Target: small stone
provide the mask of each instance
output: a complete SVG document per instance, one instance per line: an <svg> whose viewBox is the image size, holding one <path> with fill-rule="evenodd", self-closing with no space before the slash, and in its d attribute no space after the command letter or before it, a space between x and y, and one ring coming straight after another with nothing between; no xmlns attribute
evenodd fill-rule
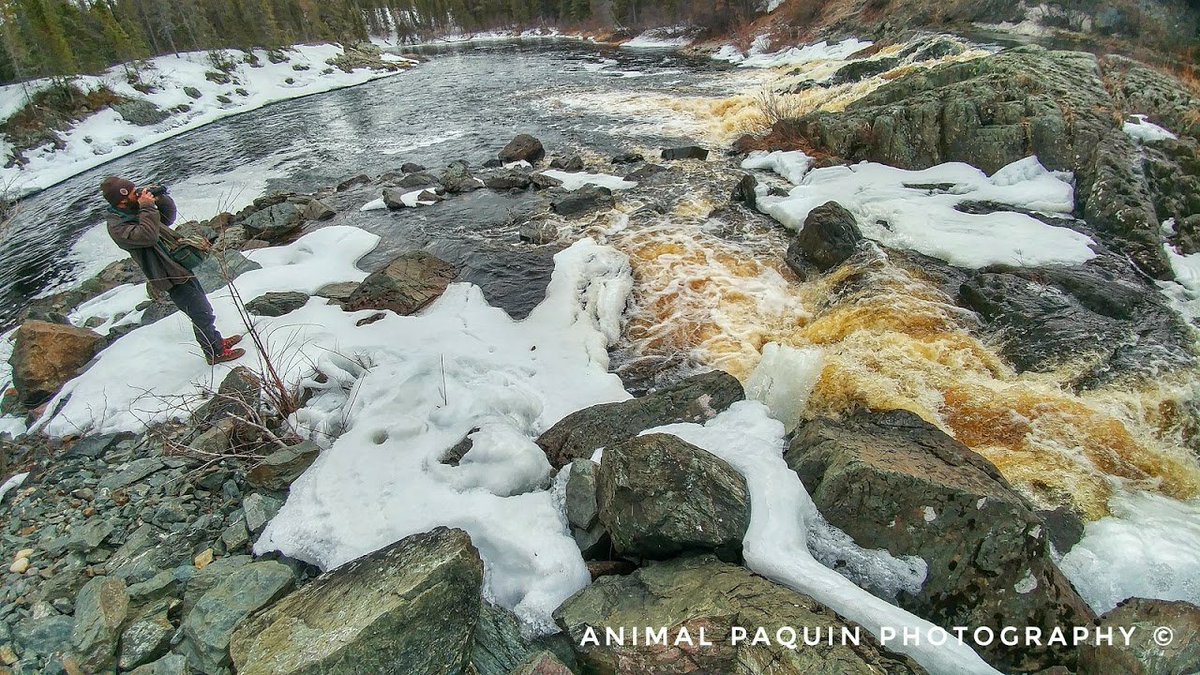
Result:
<svg viewBox="0 0 1200 675"><path fill-rule="evenodd" d="M193 561L194 566L199 570L202 570L214 561L214 553L212 549L208 548L196 556Z"/></svg>
<svg viewBox="0 0 1200 675"><path fill-rule="evenodd" d="M244 498L243 507L247 528L253 536L257 536L283 505L279 500L258 493L254 493Z"/></svg>
<svg viewBox="0 0 1200 675"><path fill-rule="evenodd" d="M25 548L20 550L16 554L16 558L31 558L36 550L32 548Z"/></svg>
<svg viewBox="0 0 1200 675"><path fill-rule="evenodd" d="M18 574L24 574L30 567L29 559L21 557L16 559L12 564L9 569L10 572Z"/></svg>
<svg viewBox="0 0 1200 675"><path fill-rule="evenodd" d="M225 546L227 551L236 552L246 547L250 540L250 534L243 518L237 518L228 526L221 536L221 541Z"/></svg>
<svg viewBox="0 0 1200 675"><path fill-rule="evenodd" d="M18 658L10 645L6 644L0 646L0 662L7 666L13 665L17 662Z"/></svg>

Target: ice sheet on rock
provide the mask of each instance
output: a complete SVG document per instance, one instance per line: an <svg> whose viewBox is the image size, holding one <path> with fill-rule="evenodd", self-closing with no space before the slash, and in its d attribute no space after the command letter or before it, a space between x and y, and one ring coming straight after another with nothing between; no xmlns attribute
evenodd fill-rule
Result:
<svg viewBox="0 0 1200 675"><path fill-rule="evenodd" d="M771 152L759 151L754 151L742 162L741 167L745 169L754 169L771 170L795 185L799 184L812 165L814 160L802 151L775 151Z"/></svg>
<svg viewBox="0 0 1200 675"><path fill-rule="evenodd" d="M583 172L567 172L554 169L542 171L542 174L561 181L563 189L573 191L588 185L594 185L608 188L615 191L634 187L638 184L613 175Z"/></svg>
<svg viewBox="0 0 1200 675"><path fill-rule="evenodd" d="M764 403L773 417L783 422L786 431L790 433L798 426L809 395L820 376L824 363L823 352L818 348L796 348L775 343L769 343L763 346L762 358L745 385L747 398Z"/></svg>
<svg viewBox="0 0 1200 675"><path fill-rule="evenodd" d="M1174 133L1162 127L1147 121L1147 116L1142 113L1128 116L1132 119L1122 124L1122 130L1133 139L1139 142L1153 142L1178 138Z"/></svg>
<svg viewBox="0 0 1200 675"><path fill-rule="evenodd" d="M249 340L243 343L248 355L239 361L212 369L204 361L195 342L189 321L179 312L152 324L130 332L102 351L95 364L81 376L67 383L46 409L51 412L66 399L60 414L44 419L46 433L56 436L86 432L97 434L144 429L146 424L186 415L188 411L179 409L180 397L193 397L205 387L213 388L228 369L240 365L256 366L256 352ZM354 264L377 245L379 238L359 228L332 226L309 233L288 246L259 249L245 254L264 268L245 273L233 282L246 302L268 291L296 291L310 294L329 283L359 281L367 276ZM304 366L301 356L320 347L310 343L297 348L299 315L294 313L279 318L260 317L256 324L275 352L292 354L281 366L291 374ZM82 306L73 316L108 316L110 321L119 312L130 312L146 297L143 285L127 285L113 290ZM227 288L210 293L219 329L225 336L245 332Z"/></svg>
<svg viewBox="0 0 1200 675"><path fill-rule="evenodd" d="M22 473L15 474L5 481L0 487L0 500L1 502L8 492L21 486L30 474L27 471Z"/></svg>
<svg viewBox="0 0 1200 675"><path fill-rule="evenodd" d="M553 631L552 610L588 582L587 570L548 489L552 469L534 441L538 434L572 411L598 403L628 399L618 377L609 373L607 348L619 336L620 320L633 283L627 257L588 239L555 255L555 269L544 301L520 322L488 304L477 286L456 283L418 316L392 316L358 328L354 322L370 312L344 313L337 308L310 303L298 321L309 327L304 341L332 346L313 360L326 379L324 387L293 419L297 428L323 436L327 450L291 488L287 502L256 544L256 552L276 550L330 569L414 533L442 525L466 529L484 559L486 596L514 610L532 632ZM472 447L456 467L440 463L443 454L468 437Z"/></svg>
<svg viewBox="0 0 1200 675"><path fill-rule="evenodd" d="M1172 245L1164 244L1164 249L1175 276L1175 281L1160 281L1156 282L1170 304L1174 308L1187 320L1194 321L1200 318L1200 252L1182 256Z"/></svg>
<svg viewBox="0 0 1200 675"><path fill-rule="evenodd" d="M1184 601L1200 605L1200 500L1181 502L1149 492L1120 493L1109 502L1113 516L1086 524L1083 539L1063 557L1059 566L1079 593L1098 615L1111 610L1120 602L1131 597Z"/></svg>
<svg viewBox="0 0 1200 675"><path fill-rule="evenodd" d="M749 51L743 52L732 45L726 45L716 52L712 58L736 64L741 67L764 68L777 68L788 67L820 61L844 60L874 43L851 38L832 44L827 41L787 49L771 53L767 51L770 47L770 39L766 36L760 36L753 41Z"/></svg>
<svg viewBox="0 0 1200 675"><path fill-rule="evenodd" d="M1047 171L1034 156L1004 166L991 177L965 163L946 163L919 171L905 170L871 162L809 170L786 197L771 196L760 186L758 209L798 232L811 210L829 201L836 201L855 215L863 235L889 247L914 250L964 268L977 268L997 264L1029 267L1043 265L1078 264L1095 257L1090 237L1067 228L1051 226L1019 212L999 211L981 215L964 213L953 208L963 201L984 201L1037 211L1068 214L1075 208L1069 173ZM786 170L793 174L798 159L789 159Z"/></svg>
<svg viewBox="0 0 1200 675"><path fill-rule="evenodd" d="M378 198L363 205L359 210L362 211L387 210L386 202L381 198Z"/></svg>
<svg viewBox="0 0 1200 675"><path fill-rule="evenodd" d="M741 401L703 426L695 424L666 425L642 433L669 433L709 451L731 464L747 480L752 508L750 525L742 543L746 566L757 573L807 595L879 636L884 625L903 635L905 629L921 631L921 645L905 644L897 638L886 646L909 655L932 673L997 673L968 647L952 639L943 646L930 645L930 637L939 642L938 627L873 595L815 559L812 552L838 552L831 557L854 562L875 587L893 591L919 584L924 575L924 563L917 560L896 560L884 551L868 551L857 548L849 539L832 535L833 528L823 521L796 473L789 469L782 457L785 446L784 424L770 417L767 408L757 401Z"/></svg>

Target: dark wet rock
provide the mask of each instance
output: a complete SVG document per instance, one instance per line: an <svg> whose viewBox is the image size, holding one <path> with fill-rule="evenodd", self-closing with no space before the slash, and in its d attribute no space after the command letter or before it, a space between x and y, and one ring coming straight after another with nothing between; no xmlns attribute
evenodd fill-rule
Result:
<svg viewBox="0 0 1200 675"><path fill-rule="evenodd" d="M492 158L487 160L482 164L485 169L492 169L501 168L506 164L500 160L496 158Z"/></svg>
<svg viewBox="0 0 1200 675"><path fill-rule="evenodd" d="M623 575L629 574L636 570L638 566L633 562L625 560L593 560L586 563L592 581L604 576Z"/></svg>
<svg viewBox="0 0 1200 675"><path fill-rule="evenodd" d="M253 562L229 576L205 593L185 617L181 626L182 640L178 648L179 652L187 657L192 666L207 672L227 670L230 664L230 641L235 629L253 613L271 604L291 590L294 580L292 572L286 565L273 561Z"/></svg>
<svg viewBox="0 0 1200 675"><path fill-rule="evenodd" d="M240 223L251 237L271 241L279 241L293 234L303 226L306 214L307 204L299 201L285 200L258 210L241 219Z"/></svg>
<svg viewBox="0 0 1200 675"><path fill-rule="evenodd" d="M1040 510L1035 513L1044 521L1047 534L1057 553L1064 554L1069 551L1082 539L1084 532L1084 521L1082 516L1069 506L1061 506L1051 510Z"/></svg>
<svg viewBox="0 0 1200 675"><path fill-rule="evenodd" d="M198 99L203 95L197 88L189 86L185 86L183 90L186 95L193 99Z"/></svg>
<svg viewBox="0 0 1200 675"><path fill-rule="evenodd" d="M537 189L549 189L563 186L562 180L540 173L534 173L529 175L531 184Z"/></svg>
<svg viewBox="0 0 1200 675"><path fill-rule="evenodd" d="M9 360L12 370L13 387L17 389L21 402L28 406L36 406L50 398L87 363L92 359L103 344L103 338L91 330L39 321L26 321L16 330L13 350Z"/></svg>
<svg viewBox="0 0 1200 675"><path fill-rule="evenodd" d="M531 179L528 173L513 169L498 172L488 176L483 180L487 188L494 190L518 190L527 188L531 183Z"/></svg>
<svg viewBox="0 0 1200 675"><path fill-rule="evenodd" d="M440 182L447 192L453 194L467 193L484 187L484 182L474 176L464 162L452 162L443 173L440 178Z"/></svg>
<svg viewBox="0 0 1200 675"><path fill-rule="evenodd" d="M884 73L898 66L901 58L895 57L883 57L883 58L852 61L838 69L828 80L827 85L838 85L856 82Z"/></svg>
<svg viewBox="0 0 1200 675"><path fill-rule="evenodd" d="M809 673L831 675L848 672L923 673L923 669L908 658L883 649L866 630L858 629L863 638L859 646L839 644L807 646L800 640L795 650L774 643L766 644L743 640L736 644L730 639L732 627L764 627L771 636L781 626L805 627L840 635L843 628L854 631L857 627L809 597L773 583L738 566L726 564L708 555L674 560L645 567L627 576L604 576L565 602L555 613L556 622L569 634L583 672L692 673ZM605 628L666 628L668 645L650 644L642 638L634 646L627 631L624 647L605 642ZM712 646L697 647L701 627ZM584 640L591 630L600 638L600 645ZM685 629L692 642L677 642Z"/></svg>
<svg viewBox="0 0 1200 675"><path fill-rule="evenodd" d="M382 192L382 198L388 209L395 210L400 210L408 207L404 202L403 197L411 191L407 189L389 188L384 188Z"/></svg>
<svg viewBox="0 0 1200 675"><path fill-rule="evenodd" d="M683 147L665 149L662 151L661 158L668 161L690 159L694 159L703 161L708 159L708 150L697 146L685 146Z"/></svg>
<svg viewBox="0 0 1200 675"><path fill-rule="evenodd" d="M126 121L139 126L152 126L169 118L170 113L159 108L150 101L142 99L130 99L113 104L112 108Z"/></svg>
<svg viewBox="0 0 1200 675"><path fill-rule="evenodd" d="M626 175L624 179L628 181L639 182L639 183L659 174L662 174L667 171L667 168L656 164L647 164Z"/></svg>
<svg viewBox="0 0 1200 675"><path fill-rule="evenodd" d="M247 481L252 485L270 490L279 491L285 490L316 460L320 453L320 447L311 441L304 441L299 444L271 452L247 474Z"/></svg>
<svg viewBox="0 0 1200 675"><path fill-rule="evenodd" d="M477 551L464 531L438 528L426 533L414 535L329 572L245 623L237 630L230 645L233 661L241 675L264 674L366 672L391 673L458 672L468 665L471 656L472 636L480 614L483 565Z"/></svg>
<svg viewBox="0 0 1200 675"><path fill-rule="evenodd" d="M205 595L209 591L227 579L234 578L248 565L254 560L250 555L235 555L215 559L202 569L196 571L187 581L182 599L181 614L186 617Z"/></svg>
<svg viewBox="0 0 1200 675"><path fill-rule="evenodd" d="M1106 74L1095 56L1080 52L1048 51L1039 47L1028 46L1011 49L992 57L940 65L891 81L837 113L812 113L789 125L787 132L797 134L819 149L849 161L869 160L909 169L920 169L948 161L965 161L990 173L1016 160L1035 154L1048 169L1073 171L1076 178L1076 207L1106 243L1129 254L1143 270L1159 278L1169 278L1170 270L1161 247L1162 237L1136 147L1118 126L1120 105L1105 86Z"/></svg>
<svg viewBox="0 0 1200 675"><path fill-rule="evenodd" d="M408 162L403 164L400 170L405 173L417 173L426 171L426 167L422 165L415 163Z"/></svg>
<svg viewBox="0 0 1200 675"><path fill-rule="evenodd" d="M854 215L836 202L830 201L812 210L806 218L802 229L795 235L786 253L785 260L790 267L803 277L802 271L811 266L822 272L826 272L841 264L857 251L863 237Z"/></svg>
<svg viewBox="0 0 1200 675"><path fill-rule="evenodd" d="M247 311L253 315L275 317L282 316L302 307L307 303L309 296L299 292L269 292L253 299L245 305Z"/></svg>
<svg viewBox="0 0 1200 675"><path fill-rule="evenodd" d="M1186 602L1134 598L1125 601L1099 619L1098 629L1111 631L1115 638L1112 645L1086 644L1080 647L1079 675L1106 675L1110 673L1125 673L1131 675L1165 675L1200 672L1200 607ZM1169 635L1163 629L1170 631L1171 639L1167 645L1160 645L1155 638ZM1134 629L1129 646L1125 644L1122 630Z"/></svg>
<svg viewBox="0 0 1200 675"><path fill-rule="evenodd" d="M1123 375L1151 375L1165 369L1185 367L1194 362L1189 331L1177 314L1165 305L1157 291L1128 270L1106 268L1102 263L1082 267L980 271L963 283L958 292L959 303L977 312L1002 345L1000 351L1018 371L1047 371L1077 360L1086 366L1075 386L1090 388L1108 383Z"/></svg>
<svg viewBox="0 0 1200 675"><path fill-rule="evenodd" d="M589 459L597 449L610 446L633 437L646 429L669 424L686 422L703 423L746 396L738 379L722 371L712 371L691 377L642 397L621 402L601 404L571 413L542 434L537 440L553 467L560 468L575 459Z"/></svg>
<svg viewBox="0 0 1200 675"><path fill-rule="evenodd" d="M124 581L114 577L103 576L94 578L83 587L75 601L75 623L72 635L73 651L85 672L99 672L112 669L116 665L118 641L121 635L121 628L127 618L129 599Z"/></svg>
<svg viewBox="0 0 1200 675"><path fill-rule="evenodd" d="M961 42L945 37L938 37L924 43L917 43L901 52L898 56L902 59L911 56L911 62L920 62L932 60L938 60L946 57L961 54L967 49Z"/></svg>
<svg viewBox="0 0 1200 675"><path fill-rule="evenodd" d="M95 436L88 436L81 438L70 447L69 453L74 456L84 457L94 459L103 457L108 450L120 442L133 438L132 434L126 433L117 433Z"/></svg>
<svg viewBox="0 0 1200 675"><path fill-rule="evenodd" d="M498 159L505 163L524 161L534 164L542 159L545 155L545 151L541 142L533 136L526 134L522 134L517 136L504 147L498 154Z"/></svg>
<svg viewBox="0 0 1200 675"><path fill-rule="evenodd" d="M523 637L519 621L511 611L484 601L480 604L479 617L473 636L473 645L470 656L472 669L480 675L508 675L528 659L539 653L550 653L557 660L576 665L573 652L568 638L562 634L547 636L532 641Z"/></svg>
<svg viewBox="0 0 1200 675"><path fill-rule="evenodd" d="M521 226L518 231L518 237L521 241L525 241L540 246L554 243L558 238L559 234L558 227L553 223L545 221L531 221Z"/></svg>
<svg viewBox="0 0 1200 675"><path fill-rule="evenodd" d="M565 487L565 507L572 534L585 560L590 560L608 555L611 547L610 539L604 526L599 520L599 513L595 472L596 464L588 459L577 459L571 463L567 483Z"/></svg>
<svg viewBox="0 0 1200 675"><path fill-rule="evenodd" d="M644 157L637 153L622 153L624 154L617 155L612 158L611 163L615 165L624 164L631 164L644 161Z"/></svg>
<svg viewBox="0 0 1200 675"><path fill-rule="evenodd" d="M1008 625L1039 627L1046 633L1056 627L1088 625L1095 617L1051 559L1045 524L991 463L941 431L908 411L860 412L839 421L819 419L799 429L784 457L790 467L797 472L821 513L865 549L886 549L895 556L919 556L929 565L925 584L916 596L903 590L897 599L898 605L943 627L964 626L989 627L997 631ZM1027 672L1059 665L1074 669L1077 651L1059 646L1003 646L999 641L980 649L981 656L1001 670Z"/></svg>
<svg viewBox="0 0 1200 675"><path fill-rule="evenodd" d="M336 215L336 211L323 202L317 199L311 199L305 204L302 216L305 220L318 221L323 221L331 219Z"/></svg>
<svg viewBox="0 0 1200 675"><path fill-rule="evenodd" d="M174 314L179 311L178 307L168 300L160 300L158 301L150 301L142 310L142 315L139 320L139 326L148 326Z"/></svg>
<svg viewBox="0 0 1200 675"><path fill-rule="evenodd" d="M358 186L370 184L371 180L370 177L364 174L360 174L343 180L336 185L335 190L339 192L345 191Z"/></svg>
<svg viewBox="0 0 1200 675"><path fill-rule="evenodd" d="M550 168L570 172L581 172L585 168L583 160L579 155L573 155L565 158L559 157L551 161Z"/></svg>
<svg viewBox="0 0 1200 675"><path fill-rule="evenodd" d="M749 524L750 515L749 494L744 478L726 462L707 451L668 434L647 434L607 447L595 476L599 517L619 553L628 557L663 559L690 552L713 551L721 558L732 561L740 557L742 541Z"/></svg>
<svg viewBox="0 0 1200 675"><path fill-rule="evenodd" d="M409 190L440 187L440 182L433 174L422 171L403 176L395 182L396 187L403 188L409 188Z"/></svg>
<svg viewBox="0 0 1200 675"><path fill-rule="evenodd" d="M605 187L588 185L555 197L551 202L551 208L556 213L569 218L576 217L598 210L612 209L615 205L615 200L610 189Z"/></svg>
<svg viewBox="0 0 1200 675"><path fill-rule="evenodd" d="M419 310L440 296L454 279L457 273L453 266L423 251L412 251L400 255L385 266L367 277L344 304L346 311L355 311L367 309L389 310L401 315L409 315Z"/></svg>
<svg viewBox="0 0 1200 675"><path fill-rule="evenodd" d="M758 185L757 179L752 174L744 174L733 191L731 201L743 203L750 209L756 209L757 195L756 189Z"/></svg>

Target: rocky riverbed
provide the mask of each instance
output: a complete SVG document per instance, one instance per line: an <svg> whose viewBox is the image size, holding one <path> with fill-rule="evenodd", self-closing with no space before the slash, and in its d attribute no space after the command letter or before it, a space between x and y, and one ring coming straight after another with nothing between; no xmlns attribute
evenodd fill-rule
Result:
<svg viewBox="0 0 1200 675"><path fill-rule="evenodd" d="M95 376L134 368L119 350L177 319L170 304L146 293L129 262L117 262L78 288L39 301L16 332L6 414L26 416L30 432L3 441L4 475L26 474L3 495L5 584L0 601L0 661L14 673L587 672L1188 672L1200 665L1200 608L1183 601L1143 598L1101 608L1062 562L1117 493L1142 491L1185 502L1198 496L1195 330L1164 282L1183 279L1173 256L1195 253L1197 150L1193 95L1135 62L1024 47L983 59L912 70L845 108L778 124L766 138L743 139L731 158L700 146L600 155L586 148L549 148L523 134L487 163L406 164L307 194L277 194L183 230L212 241L218 252L199 274L210 293L228 284L262 291L243 299L247 320L266 333L337 316L352 331L403 345L402 353L342 351L285 367L282 389L261 360L184 379L185 389L153 389L177 376L168 368L138 396L96 388ZM957 159L1018 183L1066 180L1036 171L997 173L1035 154L1045 169L1072 171L1073 202L1062 209L1015 206L965 180L904 185L901 199L961 194L954 208L978 216L1001 212L1087 237L1092 255L1077 263L959 265L886 236L898 228L852 194L810 205L791 232L763 216L803 186L794 155L756 155L743 167L749 147L807 152L804 171L821 171L862 159L919 171ZM464 222L487 231L517 268L470 269L456 246L364 256L379 243L357 229L402 230L421 209L458 209L499 195L520 205L512 219ZM520 548L487 516L442 503L407 507L448 512L413 521L396 491L434 496L437 480L486 508L542 513L571 556L546 548L540 582L522 577ZM482 320L464 281L479 285L491 331L554 327L558 332L489 343L478 330L470 373L444 329L440 368L401 336L435 317L466 327ZM935 637L938 630L1022 628L1023 642L971 639L961 648L888 640L889 625ZM575 339L593 377L540 393L539 352L570 373ZM1144 627L1127 646L1027 638L1092 627ZM369 522L340 524L382 542L366 546L320 521L359 501ZM1126 112L1144 113L1175 136L1151 139L1123 132ZM291 277L271 288L255 280L291 267L341 280L305 286ZM316 264L326 240L363 249L348 265ZM868 56L837 82L912 65ZM853 644L779 636L784 627L857 637ZM1192 594L1182 566L1164 569L1171 593ZM428 452L394 478L387 470L428 444ZM495 350L530 353L529 361L486 361ZM330 486L353 466L350 497ZM1173 644L1155 643L1150 626L1173 629ZM536 289L512 296L497 288L522 282ZM371 407L395 392L404 395L394 408ZM558 303L572 310L562 322L547 309ZM469 398L472 387L508 406Z"/></svg>

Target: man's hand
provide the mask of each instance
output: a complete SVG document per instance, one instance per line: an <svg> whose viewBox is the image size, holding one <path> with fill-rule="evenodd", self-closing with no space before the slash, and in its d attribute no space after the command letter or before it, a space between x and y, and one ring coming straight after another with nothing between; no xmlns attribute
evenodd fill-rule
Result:
<svg viewBox="0 0 1200 675"><path fill-rule="evenodd" d="M156 205L156 197L148 190L142 189L137 194L137 202L140 207L151 207Z"/></svg>

